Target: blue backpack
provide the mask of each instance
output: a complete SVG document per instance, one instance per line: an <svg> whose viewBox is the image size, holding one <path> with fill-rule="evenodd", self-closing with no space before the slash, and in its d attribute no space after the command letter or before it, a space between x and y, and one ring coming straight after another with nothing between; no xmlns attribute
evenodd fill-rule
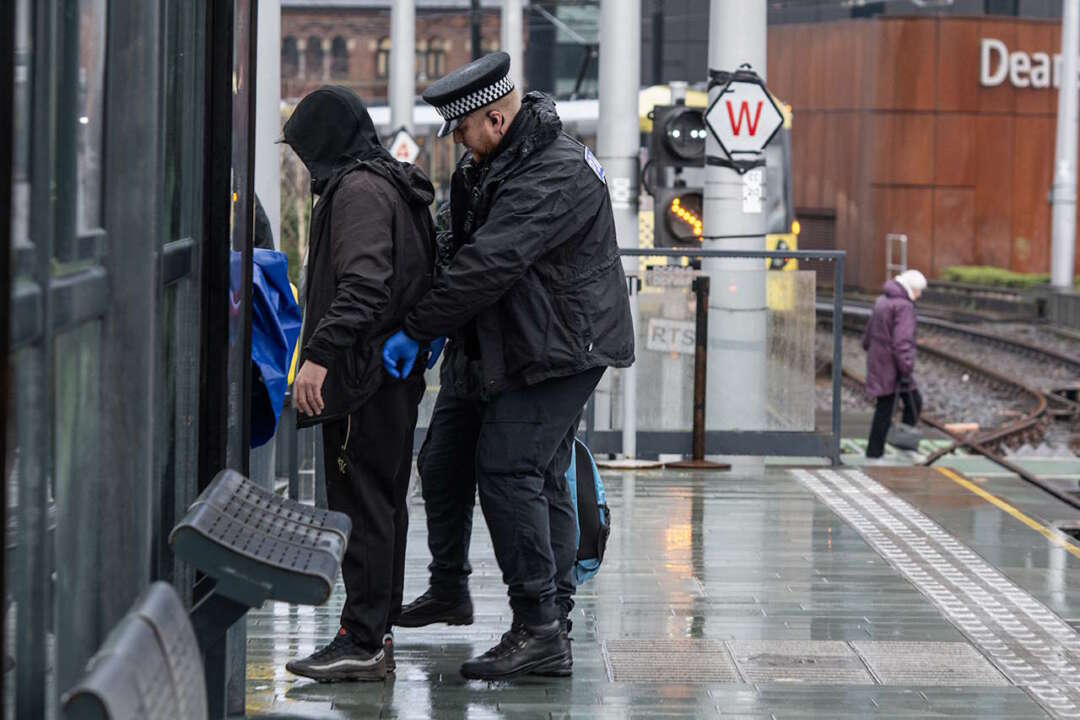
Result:
<svg viewBox="0 0 1080 720"><path fill-rule="evenodd" d="M610 511L607 505L603 482L592 455L587 446L579 440L575 439L572 451L571 462L566 474L572 501L576 510L578 531L578 551L574 571L575 582L579 585L591 578L597 573L603 559L610 532Z"/></svg>

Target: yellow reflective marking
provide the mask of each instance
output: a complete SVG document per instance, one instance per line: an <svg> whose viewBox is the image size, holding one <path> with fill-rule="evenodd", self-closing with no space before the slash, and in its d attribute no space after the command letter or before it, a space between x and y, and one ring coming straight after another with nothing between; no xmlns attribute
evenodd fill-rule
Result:
<svg viewBox="0 0 1080 720"><path fill-rule="evenodd" d="M948 468L934 468L942 474L966 489L1000 509L1043 536L1053 544L1064 549L1076 558L1080 559L1080 548L1068 541L1063 533L1047 528L1018 509L976 485Z"/></svg>

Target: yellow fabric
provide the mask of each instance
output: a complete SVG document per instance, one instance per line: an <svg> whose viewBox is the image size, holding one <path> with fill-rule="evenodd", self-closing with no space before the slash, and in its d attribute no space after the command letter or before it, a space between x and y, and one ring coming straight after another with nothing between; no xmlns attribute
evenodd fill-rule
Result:
<svg viewBox="0 0 1080 720"><path fill-rule="evenodd" d="M301 339L298 335L296 346L293 353L288 378L288 385L291 386L294 380L296 372ZM298 302L298 288L290 282L290 286L295 300Z"/></svg>

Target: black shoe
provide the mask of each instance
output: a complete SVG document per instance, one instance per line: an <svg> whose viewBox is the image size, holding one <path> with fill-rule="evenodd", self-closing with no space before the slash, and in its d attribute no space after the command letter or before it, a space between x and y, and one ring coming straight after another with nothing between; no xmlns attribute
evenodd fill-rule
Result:
<svg viewBox="0 0 1080 720"><path fill-rule="evenodd" d="M515 623L509 631L503 635L500 643L481 656L466 661L461 668L462 677L471 679L498 680L529 673L565 676L570 674L572 663L569 639L561 622L556 620L544 625L530 627Z"/></svg>
<svg viewBox="0 0 1080 720"><path fill-rule="evenodd" d="M572 675L573 662L571 644L572 640L568 638L573 626L571 620L565 618L561 620L561 633L564 637L566 650L566 656L563 660L545 665L540 668L533 670L531 674L540 676L553 677L568 677Z"/></svg>
<svg viewBox="0 0 1080 720"><path fill-rule="evenodd" d="M403 608L395 624L400 627L416 628L438 623L445 623L449 625L471 625L473 621L473 607L469 596L453 600L443 600L435 597L430 589Z"/></svg>
<svg viewBox="0 0 1080 720"><path fill-rule="evenodd" d="M394 657L393 634L388 632L383 637L383 649L385 657L385 664L388 673L396 673L396 662Z"/></svg>
<svg viewBox="0 0 1080 720"><path fill-rule="evenodd" d="M333 640L326 646L305 659L288 662L285 668L291 673L323 682L352 681L377 681L385 679L387 672L385 651L381 648L373 652L365 650L353 641L352 636L342 627Z"/></svg>

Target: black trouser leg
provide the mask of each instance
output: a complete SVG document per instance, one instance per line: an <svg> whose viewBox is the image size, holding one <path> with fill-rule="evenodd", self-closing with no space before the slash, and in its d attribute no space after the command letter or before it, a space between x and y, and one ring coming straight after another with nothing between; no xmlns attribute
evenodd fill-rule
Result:
<svg viewBox="0 0 1080 720"><path fill-rule="evenodd" d="M468 559L476 494L476 478L474 464L475 451L480 425L480 409L477 401L458 398L444 390L440 390L418 462L428 530L428 544L432 559L429 566L431 591L440 599L453 600L468 594L468 579L471 569Z"/></svg>
<svg viewBox="0 0 1080 720"><path fill-rule="evenodd" d="M923 405L921 395L917 389L907 391L901 391L901 396L903 408L902 415L902 422L908 425L914 426L921 415L922 405Z"/></svg>
<svg viewBox="0 0 1080 720"><path fill-rule="evenodd" d="M358 644L372 652L382 646L382 638L393 617L400 611L407 521L406 497L410 475L413 435L417 419L417 407L424 390L423 376L415 376L404 382L389 382L347 420L324 424L324 454L327 472L327 496L329 508L347 514L352 522L352 529L342 566L346 597L341 616L341 625L354 635ZM347 466L343 474L338 467L344 443Z"/></svg>
<svg viewBox="0 0 1080 720"><path fill-rule="evenodd" d="M546 471L543 494L548 502L552 549L555 565L556 606L560 616L566 618L573 609L576 586L573 571L577 556L578 533L576 512L571 499L566 473L569 468L574 440L580 420L580 414L573 422Z"/></svg>
<svg viewBox="0 0 1080 720"><path fill-rule="evenodd" d="M404 571L409 521L408 508L408 492L412 471L414 442L419 402L422 398L425 387L422 382L412 416L411 428L403 440L400 457L401 461L394 483L396 512L394 518L395 535L394 542L392 584L388 617L384 633L390 633L401 612L403 601Z"/></svg>
<svg viewBox="0 0 1080 720"><path fill-rule="evenodd" d="M884 453L885 442L891 422L891 417L894 409L895 395L885 395L877 398L866 453L867 458L880 458Z"/></svg>
<svg viewBox="0 0 1080 720"><path fill-rule="evenodd" d="M569 499L568 493L556 487L553 464L604 370L598 368L574 376L549 380L536 385L503 393L485 405L476 452L476 472L481 502L515 619L528 625L546 624L560 615L556 605L556 546L560 549L560 561L566 562L566 547L576 546L576 527L564 521ZM552 502L556 508L556 525L552 526Z"/></svg>

